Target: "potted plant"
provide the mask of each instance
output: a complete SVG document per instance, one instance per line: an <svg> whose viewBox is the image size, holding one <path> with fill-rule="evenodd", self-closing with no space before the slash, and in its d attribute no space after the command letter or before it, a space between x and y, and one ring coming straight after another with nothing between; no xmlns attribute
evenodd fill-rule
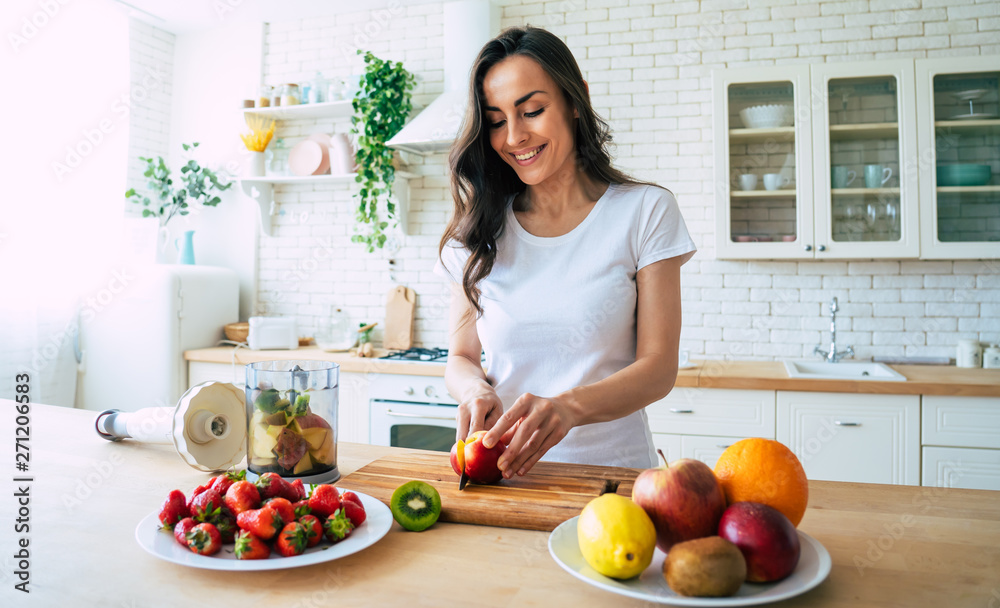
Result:
<svg viewBox="0 0 1000 608"><path fill-rule="evenodd" d="M143 174L147 179L147 192L143 194L139 193L133 188L128 189L124 196L133 203L143 205L142 217L147 218L154 217L159 219L159 233L162 239L161 249L165 246L168 233L166 227L174 217L188 215L193 204L199 203L204 206L215 207L221 202L221 198L216 194L232 187L232 182L221 181L217 173L201 165L195 159L190 159L180 168L180 184L175 184L170 170L162 157L155 158L139 157L147 166ZM185 250L181 251L181 263L194 264L191 242L193 230L185 234ZM188 152L200 145L196 142L192 144L182 144L184 151Z"/></svg>
<svg viewBox="0 0 1000 608"><path fill-rule="evenodd" d="M370 52L364 52L365 72L360 81L360 90L353 100L352 134L356 135L358 173L356 180L360 185L358 209L356 219L358 233L352 236L352 242L365 244L370 253L377 247L382 248L386 240L385 230L389 225L389 220L396 220L395 205L391 200L395 175L392 149L384 144L402 128L412 109L411 92L415 83L415 77L403 67L401 62L383 61ZM385 198L385 219L381 218L378 210L379 200Z"/></svg>

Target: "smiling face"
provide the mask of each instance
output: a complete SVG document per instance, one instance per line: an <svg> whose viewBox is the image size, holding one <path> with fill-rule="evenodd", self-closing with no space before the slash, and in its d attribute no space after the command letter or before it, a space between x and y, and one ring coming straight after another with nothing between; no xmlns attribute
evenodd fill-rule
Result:
<svg viewBox="0 0 1000 608"><path fill-rule="evenodd" d="M558 174L566 172L573 174L575 165L575 143L574 136L576 111L571 107L559 86L534 59L515 54L494 65L486 74L483 81L484 113L491 146L526 185L537 185Z"/></svg>

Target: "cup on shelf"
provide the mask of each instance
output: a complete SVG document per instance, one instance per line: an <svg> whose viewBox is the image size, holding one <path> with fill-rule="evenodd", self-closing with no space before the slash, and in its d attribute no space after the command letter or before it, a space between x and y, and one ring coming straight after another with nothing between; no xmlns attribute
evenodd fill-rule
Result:
<svg viewBox="0 0 1000 608"><path fill-rule="evenodd" d="M779 173L770 173L763 176L764 185L766 190L773 191L781 188L790 184L790 180L786 177Z"/></svg>
<svg viewBox="0 0 1000 608"><path fill-rule="evenodd" d="M832 184L833 188L848 188L857 176L857 173L842 166L834 166L832 169Z"/></svg>
<svg viewBox="0 0 1000 608"><path fill-rule="evenodd" d="M865 165L865 184L867 188L879 188L885 185L891 177L893 172L891 168L876 164Z"/></svg>
<svg viewBox="0 0 1000 608"><path fill-rule="evenodd" d="M747 191L755 190L757 187L758 178L756 174L745 173L738 176L738 183L740 190Z"/></svg>

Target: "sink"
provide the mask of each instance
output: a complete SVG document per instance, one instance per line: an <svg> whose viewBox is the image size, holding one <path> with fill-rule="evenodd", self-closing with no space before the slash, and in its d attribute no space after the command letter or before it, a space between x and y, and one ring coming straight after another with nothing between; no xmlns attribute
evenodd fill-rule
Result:
<svg viewBox="0 0 1000 608"><path fill-rule="evenodd" d="M864 362L842 362L832 363L819 361L799 360L793 361L787 359L784 363L789 378L818 379L839 379L862 380L891 381L906 381L906 377L900 374L882 363Z"/></svg>

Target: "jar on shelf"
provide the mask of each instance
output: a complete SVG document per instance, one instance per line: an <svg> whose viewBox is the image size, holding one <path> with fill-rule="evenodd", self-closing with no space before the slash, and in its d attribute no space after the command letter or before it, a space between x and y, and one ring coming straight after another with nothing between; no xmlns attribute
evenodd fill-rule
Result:
<svg viewBox="0 0 1000 608"><path fill-rule="evenodd" d="M993 344L985 349L983 356L983 368L992 369L1000 369L1000 345L996 344Z"/></svg>
<svg viewBox="0 0 1000 608"><path fill-rule="evenodd" d="M964 339L958 341L956 363L958 367L969 368L977 368L981 367L982 350L979 341L974 339Z"/></svg>
<svg viewBox="0 0 1000 608"><path fill-rule="evenodd" d="M260 92L257 101L257 107L261 108L270 106L272 95L273 97L272 87L268 85L262 85L260 88Z"/></svg>
<svg viewBox="0 0 1000 608"><path fill-rule="evenodd" d="M274 141L273 145L269 146L266 152L267 168L267 175L276 176L283 176L287 174L288 168L289 149L282 138L279 138Z"/></svg>
<svg viewBox="0 0 1000 608"><path fill-rule="evenodd" d="M327 83L321 72L317 71L314 77L309 84L309 90L307 94L308 102L311 104L329 101L326 97Z"/></svg>
<svg viewBox="0 0 1000 608"><path fill-rule="evenodd" d="M354 346L358 337L356 329L352 324L349 316L341 308L333 308L329 316L321 316L318 321L315 337L317 345L320 349L333 352L346 351Z"/></svg>
<svg viewBox="0 0 1000 608"><path fill-rule="evenodd" d="M328 82L327 90L326 101L341 101L345 99L346 91L346 86L342 78L335 78Z"/></svg>
<svg viewBox="0 0 1000 608"><path fill-rule="evenodd" d="M281 98L281 106L286 106L299 105L300 101L299 92L299 86L294 83L290 83L282 85Z"/></svg>
<svg viewBox="0 0 1000 608"><path fill-rule="evenodd" d="M270 104L273 108L281 105L281 101L282 85L276 85L271 88L271 100Z"/></svg>

